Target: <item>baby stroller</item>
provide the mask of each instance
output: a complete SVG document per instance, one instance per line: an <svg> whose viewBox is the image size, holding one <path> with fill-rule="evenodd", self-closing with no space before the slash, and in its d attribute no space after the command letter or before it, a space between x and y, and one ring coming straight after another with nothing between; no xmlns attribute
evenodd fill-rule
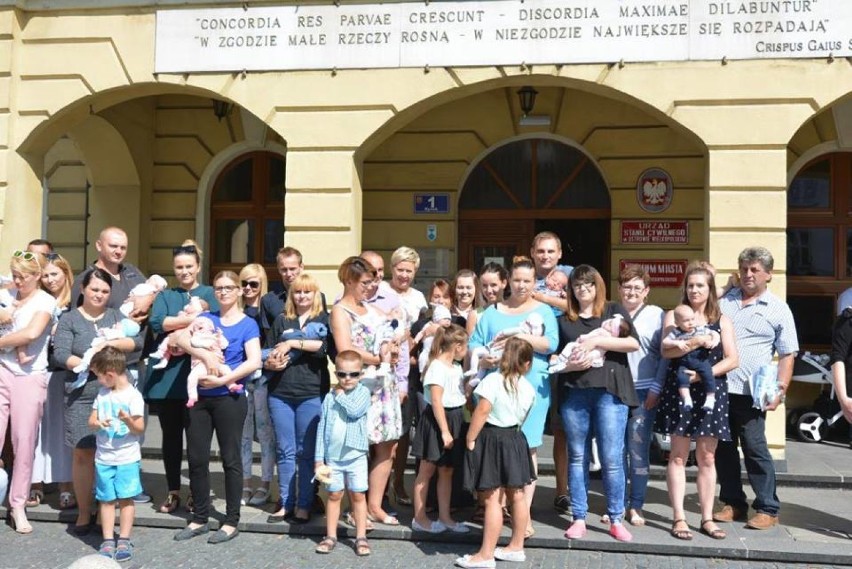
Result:
<svg viewBox="0 0 852 569"><path fill-rule="evenodd" d="M814 443L822 441L827 435L830 427L834 426L842 417L842 412L836 398L830 368L826 367L830 358L827 354L813 354L807 352L797 355L793 369L792 380L807 383L821 385L821 392L811 408L796 408L789 411L787 416L788 426L796 438L802 441Z"/></svg>

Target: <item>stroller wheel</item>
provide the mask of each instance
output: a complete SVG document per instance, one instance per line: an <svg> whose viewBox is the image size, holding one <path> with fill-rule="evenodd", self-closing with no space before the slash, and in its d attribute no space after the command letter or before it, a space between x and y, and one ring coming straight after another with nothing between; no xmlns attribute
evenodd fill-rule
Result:
<svg viewBox="0 0 852 569"><path fill-rule="evenodd" d="M798 428L796 432L798 439L805 442L819 442L824 439L827 431L827 423L819 413L811 411L802 414L798 421Z"/></svg>
<svg viewBox="0 0 852 569"><path fill-rule="evenodd" d="M808 407L797 407L795 408L791 408L787 411L786 422L786 431L789 436L793 437L797 436L799 420L804 413L808 412Z"/></svg>

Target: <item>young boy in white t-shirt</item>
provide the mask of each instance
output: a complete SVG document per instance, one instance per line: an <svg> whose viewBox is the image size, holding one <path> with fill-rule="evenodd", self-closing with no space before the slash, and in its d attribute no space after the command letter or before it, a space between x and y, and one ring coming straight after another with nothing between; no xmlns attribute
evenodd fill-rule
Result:
<svg viewBox="0 0 852 569"><path fill-rule="evenodd" d="M133 497L142 492L140 475L141 453L140 437L144 432L144 401L141 395L129 382L126 369L126 359L124 353L112 346L107 346L93 356L89 368L97 377L102 387L93 404L93 409L88 422L90 428L97 430L95 463L96 475L96 498L100 503L103 540L98 553L122 562L132 558L133 545L130 540L135 513ZM116 501L120 509L120 529L118 541L114 541L114 525Z"/></svg>

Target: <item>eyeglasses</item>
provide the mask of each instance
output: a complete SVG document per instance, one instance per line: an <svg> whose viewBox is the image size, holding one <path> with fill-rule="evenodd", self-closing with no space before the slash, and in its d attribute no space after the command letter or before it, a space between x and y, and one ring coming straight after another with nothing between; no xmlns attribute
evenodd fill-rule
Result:
<svg viewBox="0 0 852 569"><path fill-rule="evenodd" d="M177 256L186 253L190 254L197 255L197 248L193 245L182 246L184 245L172 248L173 256Z"/></svg>
<svg viewBox="0 0 852 569"><path fill-rule="evenodd" d="M348 378L352 379L360 377L362 373L361 371L349 372L342 371L336 370L335 375L337 378L342 379Z"/></svg>
<svg viewBox="0 0 852 569"><path fill-rule="evenodd" d="M257 281L250 281L242 280L241 283L242 288L244 288L248 287L254 290L254 289L258 289L260 287L260 283Z"/></svg>
<svg viewBox="0 0 852 569"><path fill-rule="evenodd" d="M213 288L214 292L218 294L228 293L232 293L236 291L239 287L231 285L224 286L218 286Z"/></svg>
<svg viewBox="0 0 852 569"><path fill-rule="evenodd" d="M595 283L579 283L577 284L572 285L573 290L591 290L595 288Z"/></svg>

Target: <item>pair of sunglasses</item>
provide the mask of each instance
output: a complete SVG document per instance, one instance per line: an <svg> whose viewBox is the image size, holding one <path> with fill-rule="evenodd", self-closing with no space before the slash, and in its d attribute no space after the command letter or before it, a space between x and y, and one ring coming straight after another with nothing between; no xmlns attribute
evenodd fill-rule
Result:
<svg viewBox="0 0 852 569"><path fill-rule="evenodd" d="M335 371L335 376L340 379L351 378L357 378L361 376L362 372L360 371L355 372Z"/></svg>
<svg viewBox="0 0 852 569"><path fill-rule="evenodd" d="M258 289L260 287L260 283L257 281L252 281L242 280L240 285L244 288L248 287L254 290L254 289Z"/></svg>
<svg viewBox="0 0 852 569"><path fill-rule="evenodd" d="M37 255L37 254L29 251L15 250L13 253L13 257L22 259L25 261L34 261L39 265L39 261Z"/></svg>

